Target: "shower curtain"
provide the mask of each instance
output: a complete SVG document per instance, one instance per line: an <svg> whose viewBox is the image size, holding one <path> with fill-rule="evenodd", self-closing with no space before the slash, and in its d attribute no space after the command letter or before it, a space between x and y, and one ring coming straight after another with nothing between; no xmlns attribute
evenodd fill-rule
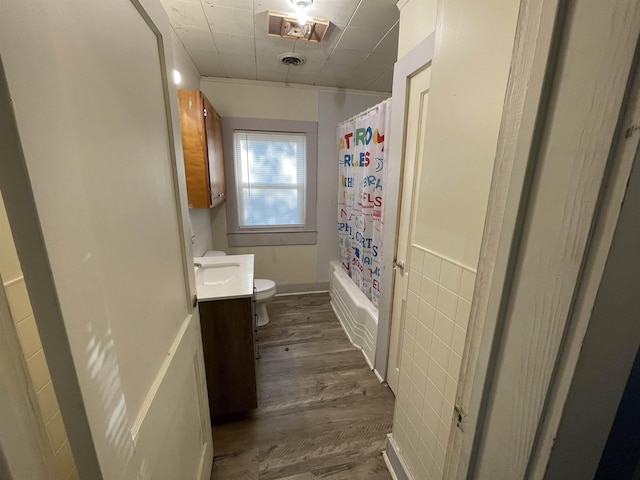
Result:
<svg viewBox="0 0 640 480"><path fill-rule="evenodd" d="M338 233L342 264L355 283L377 308L379 300L382 257L384 188L386 179L387 148L390 119L391 101L387 100L340 124L337 129L339 158Z"/></svg>

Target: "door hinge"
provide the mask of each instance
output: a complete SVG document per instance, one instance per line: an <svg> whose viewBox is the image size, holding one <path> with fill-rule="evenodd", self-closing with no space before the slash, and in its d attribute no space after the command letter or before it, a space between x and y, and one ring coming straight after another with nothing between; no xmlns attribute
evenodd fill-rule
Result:
<svg viewBox="0 0 640 480"><path fill-rule="evenodd" d="M464 410L460 405L456 404L454 408L454 409L456 416L456 425L463 433L464 431L464 425L467 414Z"/></svg>
<svg viewBox="0 0 640 480"><path fill-rule="evenodd" d="M205 109L207 108L203 109L203 113L204 117L207 117L207 109Z"/></svg>
<svg viewBox="0 0 640 480"><path fill-rule="evenodd" d="M197 297L198 296L194 294L192 297L192 304L193 308L196 308L198 303Z"/></svg>

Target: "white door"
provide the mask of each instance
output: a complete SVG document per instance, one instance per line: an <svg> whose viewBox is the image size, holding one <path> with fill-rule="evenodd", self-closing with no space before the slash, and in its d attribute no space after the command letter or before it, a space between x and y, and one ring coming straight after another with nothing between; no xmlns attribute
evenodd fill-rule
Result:
<svg viewBox="0 0 640 480"><path fill-rule="evenodd" d="M424 132L426 121L430 82L431 63L408 80L408 103L406 117L403 162L400 209L395 257L396 261L392 307L390 345L388 361L387 378L388 383L393 392L397 395L397 391L401 366L401 359L403 340L401 334L404 330L408 285L411 259L409 255L413 228L415 221L414 207L418 191L414 194L416 183L416 179L420 177L424 151Z"/></svg>
<svg viewBox="0 0 640 480"><path fill-rule="evenodd" d="M170 29L166 15L156 0L68 0L60 3L43 0L0 0L0 56L8 85L0 80L0 142L3 146L0 182L49 366L79 473L82 479L209 479L213 454L198 313L191 305L195 290L190 245L184 227L187 218L182 163L175 88L166 81L172 65Z"/></svg>

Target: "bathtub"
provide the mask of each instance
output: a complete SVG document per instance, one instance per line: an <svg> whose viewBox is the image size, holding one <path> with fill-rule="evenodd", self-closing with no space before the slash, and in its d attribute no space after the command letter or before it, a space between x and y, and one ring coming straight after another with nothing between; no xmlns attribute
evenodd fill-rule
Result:
<svg viewBox="0 0 640 480"><path fill-rule="evenodd" d="M374 369L375 350L376 346L378 310L368 298L359 289L342 267L341 262L333 261L330 264L330 291L331 305L343 328L352 344L361 349L370 368Z"/></svg>

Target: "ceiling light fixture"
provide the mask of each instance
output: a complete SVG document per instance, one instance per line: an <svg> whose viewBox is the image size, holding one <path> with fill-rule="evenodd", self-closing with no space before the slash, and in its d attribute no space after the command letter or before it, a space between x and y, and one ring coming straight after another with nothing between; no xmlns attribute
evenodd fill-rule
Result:
<svg viewBox="0 0 640 480"><path fill-rule="evenodd" d="M174 82L176 85L180 84L181 80L181 75L179 71L175 69L173 71L173 76Z"/></svg>
<svg viewBox="0 0 640 480"><path fill-rule="evenodd" d="M268 11L268 34L281 37L318 43L322 41L329 28L330 20L313 18L296 18L296 16L283 13Z"/></svg>
<svg viewBox="0 0 640 480"><path fill-rule="evenodd" d="M290 0L292 4L296 7L300 9L305 9L311 6L312 5L314 0Z"/></svg>
<svg viewBox="0 0 640 480"><path fill-rule="evenodd" d="M305 11L301 9L296 13L295 17L298 22L298 23L303 25L307 23L309 19L309 18Z"/></svg>

